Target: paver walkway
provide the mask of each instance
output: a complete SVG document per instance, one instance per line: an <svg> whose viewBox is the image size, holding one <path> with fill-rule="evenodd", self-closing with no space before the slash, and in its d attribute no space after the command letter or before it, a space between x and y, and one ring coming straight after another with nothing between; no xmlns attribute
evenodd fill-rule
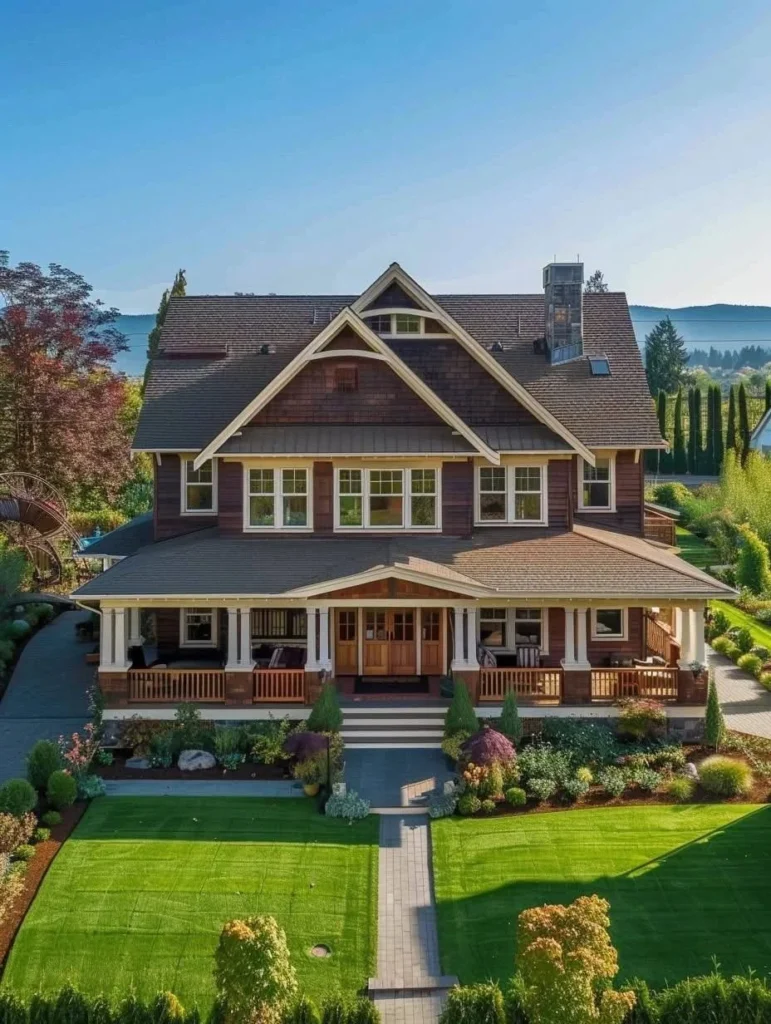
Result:
<svg viewBox="0 0 771 1024"><path fill-rule="evenodd" d="M740 669L729 659L710 651L709 662L713 672L727 727L738 731L771 739L771 694L752 677Z"/></svg>
<svg viewBox="0 0 771 1024"><path fill-rule="evenodd" d="M441 750L426 748L349 748L345 752L345 779L347 786L369 800L373 808L390 807L425 807L427 797L435 789L441 790L444 782L452 776Z"/></svg>
<svg viewBox="0 0 771 1024"><path fill-rule="evenodd" d="M25 756L37 738L56 739L61 735L80 730L89 718L87 693L94 680L94 666L85 665L86 646L74 641L74 625L88 616L82 611L63 612L54 622L40 630L26 645L16 666L6 692L0 701L0 781L25 773Z"/></svg>
<svg viewBox="0 0 771 1024"><path fill-rule="evenodd" d="M378 977L370 980L369 991L382 1016L384 1024L408 1024L437 1021L443 1005L446 989L456 983L456 979L441 977L430 855L430 832L428 818L423 815L404 817L397 815L381 815L378 894Z"/></svg>

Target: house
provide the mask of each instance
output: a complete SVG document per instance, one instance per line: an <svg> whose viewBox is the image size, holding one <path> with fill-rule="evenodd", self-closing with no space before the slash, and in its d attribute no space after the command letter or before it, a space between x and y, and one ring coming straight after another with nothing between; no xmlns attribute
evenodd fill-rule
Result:
<svg viewBox="0 0 771 1024"><path fill-rule="evenodd" d="M729 587L682 561L670 545L645 538L644 450L663 446L623 293L583 294L583 265L554 263L544 269L544 294L430 295L395 263L359 296L195 296L172 299L133 446L155 459L155 511L94 543L88 553L111 558L112 567L77 590L76 600L101 612L100 683L109 716L158 715L182 700L196 701L210 718L264 716L268 707L308 704L327 675L351 700L437 698L444 675L465 679L478 704L495 707L509 688L540 717L571 707L604 714L619 695L647 695L693 709L705 701L704 649L703 620L708 599L734 596Z"/></svg>
<svg viewBox="0 0 771 1024"><path fill-rule="evenodd" d="M771 454L771 408L765 412L752 432L750 439L750 447L761 452L762 454L767 455Z"/></svg>

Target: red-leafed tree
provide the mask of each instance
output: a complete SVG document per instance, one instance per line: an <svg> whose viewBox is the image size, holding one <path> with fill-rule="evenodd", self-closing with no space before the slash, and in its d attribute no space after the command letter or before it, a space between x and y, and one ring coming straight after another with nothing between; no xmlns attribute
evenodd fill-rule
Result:
<svg viewBox="0 0 771 1024"><path fill-rule="evenodd" d="M119 312L91 299L91 288L80 275L54 263L46 271L31 263L10 264L8 253L0 251L0 471L23 471L39 475L67 493L89 482L98 483L108 495L114 495L129 471L129 441L120 414L126 399L126 379L110 367L117 353L127 348L125 337L114 325Z"/></svg>

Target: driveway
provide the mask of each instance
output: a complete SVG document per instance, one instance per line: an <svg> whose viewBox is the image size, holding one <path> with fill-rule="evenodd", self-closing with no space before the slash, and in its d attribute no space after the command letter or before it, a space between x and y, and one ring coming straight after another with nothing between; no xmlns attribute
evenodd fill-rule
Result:
<svg viewBox="0 0 771 1024"><path fill-rule="evenodd" d="M709 660L714 676L727 727L734 730L771 739L771 694L752 677L737 667L731 660L712 651Z"/></svg>
<svg viewBox="0 0 771 1024"><path fill-rule="evenodd" d="M25 646L5 694L0 701L0 781L17 776L25 776L25 756L37 738L54 739L81 729L89 718L87 693L94 679L94 666L85 665L86 645L75 642L74 625L88 616L83 611L69 611L61 614L55 621L38 632Z"/></svg>

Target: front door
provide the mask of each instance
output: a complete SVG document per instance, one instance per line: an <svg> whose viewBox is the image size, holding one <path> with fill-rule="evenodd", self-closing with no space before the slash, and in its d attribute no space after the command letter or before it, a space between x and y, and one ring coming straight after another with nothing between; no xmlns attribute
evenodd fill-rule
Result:
<svg viewBox="0 0 771 1024"><path fill-rule="evenodd" d="M415 612L411 609L365 609L364 614L363 659L362 674L375 676L390 675L402 676L415 675L417 670L415 624Z"/></svg>

